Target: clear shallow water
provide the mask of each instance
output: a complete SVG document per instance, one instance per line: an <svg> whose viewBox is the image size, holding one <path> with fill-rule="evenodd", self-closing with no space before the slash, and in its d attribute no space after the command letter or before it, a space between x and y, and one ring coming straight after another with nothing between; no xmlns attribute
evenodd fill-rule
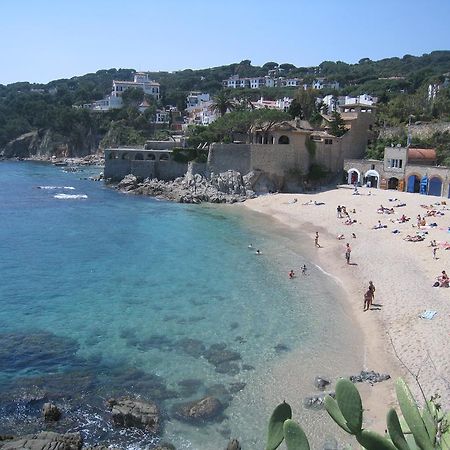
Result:
<svg viewBox="0 0 450 450"><path fill-rule="evenodd" d="M321 434L317 422L323 414L301 412L302 396L313 391L311 380L318 374L338 375L361 369L361 354L351 323L339 301L339 287L302 257L302 252L280 228L276 240L267 223L234 207L182 205L119 194L100 183L81 179L90 173L67 173L43 164L7 162L0 164L0 271L2 280L0 294L0 434L18 430L24 432L42 428L37 412L46 398L64 406L65 418L57 428L82 431L88 443L104 440L127 446L152 446L153 441L138 431L125 433L111 426L103 403L106 398L128 394L158 401L166 415L164 437L181 449L224 448L229 437L238 437L250 448L261 448L269 415L275 405L288 397L313 434ZM226 405L223 421L201 427L184 424L172 418L172 405L213 393ZM217 367L204 356L214 343L238 354L239 358ZM298 269L305 261L311 268L311 276L287 280L288 269ZM246 247L249 242L264 252L259 257Z"/></svg>

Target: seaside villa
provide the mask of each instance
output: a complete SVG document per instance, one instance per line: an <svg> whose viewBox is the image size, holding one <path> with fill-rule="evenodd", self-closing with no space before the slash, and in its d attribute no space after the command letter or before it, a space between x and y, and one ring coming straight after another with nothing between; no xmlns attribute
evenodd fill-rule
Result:
<svg viewBox="0 0 450 450"><path fill-rule="evenodd" d="M298 192L299 186L314 166L319 167L327 174L329 180L340 179L345 158L361 158L364 154L374 119L374 107L360 104L346 105L341 114L347 130L343 136L337 137L330 134L328 124L332 118L324 115L324 126L320 129L315 129L306 121L297 119L276 124L268 129L254 128L246 139L246 143L213 143L209 145L207 162L190 164L189 170L209 178L212 173L216 174L233 170L245 175L251 172L262 174L277 191ZM173 154L173 148L183 144L164 141L150 141L145 148L109 148L105 150L105 177L117 180L130 173L142 178L157 178L169 180L185 174L189 164L176 161Z"/></svg>

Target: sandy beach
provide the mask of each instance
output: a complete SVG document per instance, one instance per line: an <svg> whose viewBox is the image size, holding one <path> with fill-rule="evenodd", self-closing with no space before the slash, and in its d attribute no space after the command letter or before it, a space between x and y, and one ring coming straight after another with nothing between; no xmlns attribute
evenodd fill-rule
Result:
<svg viewBox="0 0 450 450"><path fill-rule="evenodd" d="M348 297L348 309L360 329L364 345L366 369L390 373L394 379L401 375L408 381L417 399L421 399L420 391L411 373L417 376L427 397L437 392L441 395L442 404L448 409L450 405L450 351L450 334L448 326L450 315L450 288L432 287L442 270L450 271L450 251L445 251L445 242L450 239L448 228L450 224L450 204L443 198L393 191L359 188L359 195L353 195L353 188L340 188L316 194L278 194L262 196L244 203L247 208L268 215L291 229L306 232L310 237L312 261L342 284ZM388 407L396 404L393 382L389 381L372 386L358 385L363 398L367 422L372 429L383 431ZM374 305L369 311L363 312L363 298L371 279L376 287ZM353 224L346 224L346 219L337 217L337 205L345 205ZM348 242L351 247L351 265L345 261L345 247ZM437 311L431 320L419 317L426 310ZM426 226L417 227L417 215L425 216ZM416 242L404 240L409 236L423 236L424 240ZM438 243L435 258L430 243L433 239ZM319 248L315 248L315 231L319 231ZM410 219L403 223L398 222L402 215ZM373 229L380 222L383 228ZM381 205L385 208L385 213L380 212ZM300 273L300 267L294 269Z"/></svg>

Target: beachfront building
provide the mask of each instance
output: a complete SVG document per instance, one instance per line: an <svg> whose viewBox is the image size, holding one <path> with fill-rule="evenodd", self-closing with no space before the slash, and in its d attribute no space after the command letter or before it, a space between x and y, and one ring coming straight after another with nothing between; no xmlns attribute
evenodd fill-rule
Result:
<svg viewBox="0 0 450 450"><path fill-rule="evenodd" d="M436 150L396 146L385 148L383 161L375 160L361 160L345 159L344 168L347 174L347 183L366 185L376 188L389 189L436 196L442 196L450 198L450 168L436 165L437 161Z"/></svg>

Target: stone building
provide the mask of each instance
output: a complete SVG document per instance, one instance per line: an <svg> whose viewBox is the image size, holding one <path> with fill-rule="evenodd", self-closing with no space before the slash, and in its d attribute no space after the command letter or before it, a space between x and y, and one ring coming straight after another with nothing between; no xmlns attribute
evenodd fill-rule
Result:
<svg viewBox="0 0 450 450"><path fill-rule="evenodd" d="M344 169L347 173L347 180L348 184L356 183L382 189L392 189L409 192L413 192L436 196L450 197L450 168L436 165L436 149L428 149L397 147L385 147L383 161L374 160L346 159L344 163Z"/></svg>
<svg viewBox="0 0 450 450"><path fill-rule="evenodd" d="M314 165L319 167L331 177L340 176L346 158L361 158L364 154L374 118L373 107L358 105L350 105L347 111L341 114L347 130L343 136L337 137L330 134L328 125L329 117L324 116L325 126L318 130L313 128L307 121L299 120L285 121L264 129L264 125L251 131L248 143L235 143L231 144L213 143L209 147L207 164L195 166L203 175L208 176L231 170L237 171L244 175L252 171L263 174L279 191L298 190L298 182L309 174ZM152 141L147 144L145 149L118 148L105 150L105 178L120 179L130 173L142 178L156 178L168 180L184 175L188 166L174 160L172 152L173 147L181 147L180 143L161 141Z"/></svg>

